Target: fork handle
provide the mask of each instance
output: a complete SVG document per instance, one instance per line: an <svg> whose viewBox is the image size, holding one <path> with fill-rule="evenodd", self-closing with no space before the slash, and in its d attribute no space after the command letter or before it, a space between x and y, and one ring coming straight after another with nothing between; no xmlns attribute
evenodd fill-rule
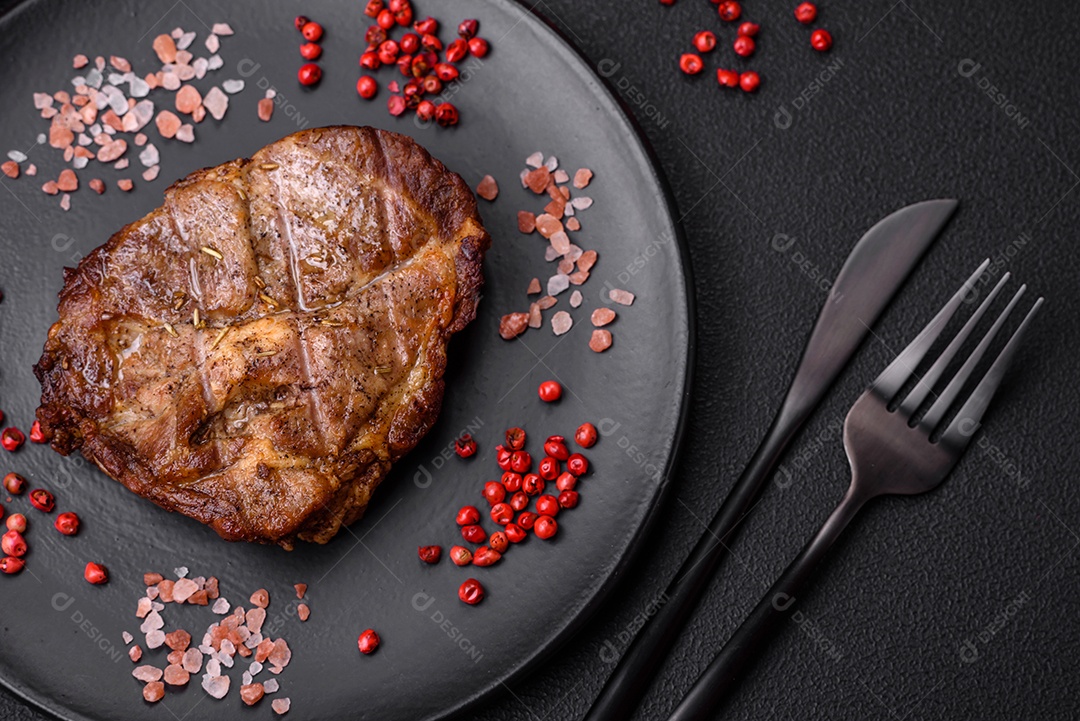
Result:
<svg viewBox="0 0 1080 721"><path fill-rule="evenodd" d="M737 685L742 673L761 655L762 645L772 633L783 626L820 561L870 496L859 491L853 482L844 498L815 536L777 580L700 677L672 714L668 721L700 721L713 718L713 711Z"/></svg>

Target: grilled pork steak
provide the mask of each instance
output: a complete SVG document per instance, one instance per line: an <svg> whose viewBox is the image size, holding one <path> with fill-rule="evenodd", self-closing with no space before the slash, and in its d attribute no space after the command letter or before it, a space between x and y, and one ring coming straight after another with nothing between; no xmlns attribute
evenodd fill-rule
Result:
<svg viewBox="0 0 1080 721"><path fill-rule="evenodd" d="M118 232L65 274L58 315L35 371L44 391L37 416L54 449L65 455L77 449L133 492L212 526L223 538L293 545L296 539L324 543L361 516L374 490L396 460L415 446L433 424L441 406L448 339L474 318L482 280L482 259L490 243L468 186L408 137L373 129L340 126L298 132L261 149L252 157L196 172L167 189L164 205Z"/></svg>

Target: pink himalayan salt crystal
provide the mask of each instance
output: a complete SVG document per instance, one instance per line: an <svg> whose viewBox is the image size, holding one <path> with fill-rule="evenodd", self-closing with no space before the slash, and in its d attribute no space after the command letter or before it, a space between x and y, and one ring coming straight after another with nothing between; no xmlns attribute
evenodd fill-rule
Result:
<svg viewBox="0 0 1080 721"><path fill-rule="evenodd" d="M283 667L287 666L291 659L291 651L285 639L279 638L274 642L274 646L267 659L272 666Z"/></svg>
<svg viewBox="0 0 1080 721"><path fill-rule="evenodd" d="M215 120L222 120L228 108L228 96L219 88L216 86L209 90L203 100L203 104L207 110Z"/></svg>
<svg viewBox="0 0 1080 721"><path fill-rule="evenodd" d="M555 335L562 335L569 331L573 324L572 318L567 311L557 311L551 321L552 329Z"/></svg>
<svg viewBox="0 0 1080 721"><path fill-rule="evenodd" d="M203 678L201 685L208 695L216 699L221 699L227 694L230 686L230 677L221 675L215 676L206 675Z"/></svg>
<svg viewBox="0 0 1080 721"><path fill-rule="evenodd" d="M189 681L190 677L190 673L177 664L169 664L164 671L164 680L168 685L175 686L185 686Z"/></svg>
<svg viewBox="0 0 1080 721"><path fill-rule="evenodd" d="M184 654L181 665L188 672L193 674L198 673L201 669L203 660L203 656L198 648L189 648Z"/></svg>
<svg viewBox="0 0 1080 721"><path fill-rule="evenodd" d="M150 703L155 703L161 700L164 696L164 684L159 681L147 683L143 690L143 696L146 701Z"/></svg>
<svg viewBox="0 0 1080 721"><path fill-rule="evenodd" d="M161 679L163 675L163 670L151 665L143 665L135 668L132 672L133 677L140 681L147 682L156 681Z"/></svg>
<svg viewBox="0 0 1080 721"><path fill-rule="evenodd" d="M257 111L259 119L264 122L269 122L272 116L274 105L273 99L268 98L264 98L258 101Z"/></svg>

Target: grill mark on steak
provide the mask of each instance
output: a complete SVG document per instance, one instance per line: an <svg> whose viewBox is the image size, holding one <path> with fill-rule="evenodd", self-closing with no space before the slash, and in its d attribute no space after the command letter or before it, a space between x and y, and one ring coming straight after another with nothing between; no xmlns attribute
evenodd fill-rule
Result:
<svg viewBox="0 0 1080 721"><path fill-rule="evenodd" d="M303 384L300 390L305 393L308 419L317 436L320 448L326 449L326 441L321 430L324 426L325 418L318 395L315 391L316 385L311 372L308 345L304 337L304 330L297 326L297 347ZM285 251L293 281L293 297L298 308L302 311L309 312L316 309L307 306L304 300L304 294L299 273L297 250L293 240L292 227L284 206L281 202L281 194L280 189L273 179L269 178L270 185L275 191L276 224L285 242Z"/></svg>
<svg viewBox="0 0 1080 721"><path fill-rule="evenodd" d="M490 242L465 183L407 138L377 130L340 127L299 132L261 150L251 159L199 171L169 187L164 205L118 233L65 276L58 320L35 370L44 387L38 416L55 449L65 454L77 449L136 493L212 525L223 537L292 545L298 539L324 542L363 513L372 492L395 461L418 442L434 422L441 404L447 340L475 316L483 255ZM191 314L198 306L207 328L195 328ZM277 304L269 308L259 300L260 287ZM175 304L180 287L190 295ZM168 322L177 338L160 330ZM214 345L223 327L229 335ZM213 247L222 258L201 251Z"/></svg>

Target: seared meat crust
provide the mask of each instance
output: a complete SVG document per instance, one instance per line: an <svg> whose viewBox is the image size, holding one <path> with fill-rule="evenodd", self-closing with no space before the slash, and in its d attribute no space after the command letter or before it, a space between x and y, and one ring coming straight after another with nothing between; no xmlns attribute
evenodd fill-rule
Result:
<svg viewBox="0 0 1080 721"><path fill-rule="evenodd" d="M436 420L442 401L448 339L474 319L482 281L482 259L490 243L468 186L412 140L398 134L367 128L339 126L301 131L260 149L253 157L198 171L170 186L163 206L122 229L65 274L58 315L35 371L43 390L37 418L55 450L65 455L77 450L135 493L212 526L223 538L293 546L296 539L324 543L360 516L393 463L415 446Z"/></svg>

